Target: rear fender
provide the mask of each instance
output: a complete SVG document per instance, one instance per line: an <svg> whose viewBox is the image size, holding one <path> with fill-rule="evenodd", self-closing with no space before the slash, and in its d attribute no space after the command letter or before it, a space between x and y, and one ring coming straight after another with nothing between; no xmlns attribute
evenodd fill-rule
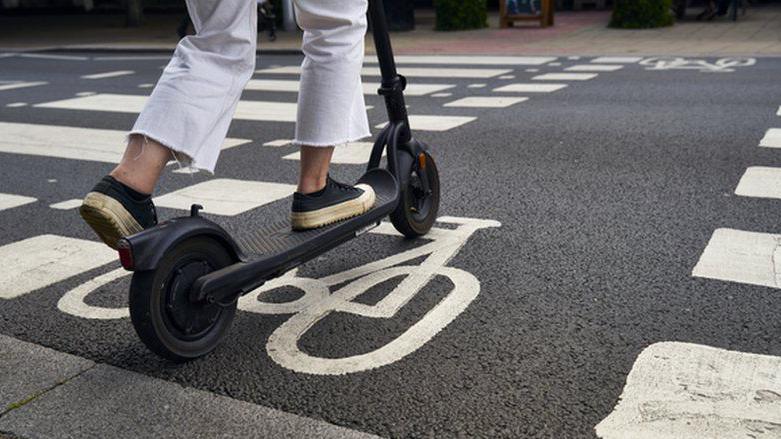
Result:
<svg viewBox="0 0 781 439"><path fill-rule="evenodd" d="M199 216L173 218L156 226L124 238L130 244L134 265L133 271L154 270L168 250L187 239L199 236L206 236L214 239L225 247L236 261L241 260L242 255L235 242L225 230L214 222Z"/></svg>

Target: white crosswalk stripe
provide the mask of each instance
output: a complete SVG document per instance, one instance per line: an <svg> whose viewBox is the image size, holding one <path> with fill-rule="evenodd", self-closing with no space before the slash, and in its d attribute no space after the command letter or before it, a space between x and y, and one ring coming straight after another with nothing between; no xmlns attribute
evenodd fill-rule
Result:
<svg viewBox="0 0 781 439"><path fill-rule="evenodd" d="M231 179L212 179L154 198L153 201L156 206L184 210L189 210L191 205L196 203L204 206L203 212L226 216L234 216L289 196L295 191L296 185Z"/></svg>
<svg viewBox="0 0 781 439"><path fill-rule="evenodd" d="M280 80L258 79L251 79L248 83L244 90L259 91L286 92L298 92L300 88L300 81L296 80ZM454 84L408 84L404 92L406 96L422 96L456 87ZM362 83L364 94L369 95L376 95L381 83L370 83Z"/></svg>
<svg viewBox="0 0 781 439"><path fill-rule="evenodd" d="M692 272L692 276L712 279L744 283L777 288L781 285L776 273L781 273L781 254L781 236L773 234L745 231L726 228L722 228L715 231Z"/></svg>
<svg viewBox="0 0 781 439"><path fill-rule="evenodd" d="M506 108L521 102L528 100L528 98L524 97L466 97L452 102L446 103L445 107L479 108Z"/></svg>
<svg viewBox="0 0 781 439"><path fill-rule="evenodd" d="M570 80L574 81L583 81L592 79L597 77L599 75L595 73L548 73L533 77L532 80L539 80L566 81Z"/></svg>
<svg viewBox="0 0 781 439"><path fill-rule="evenodd" d="M37 201L36 198L18 195L4 193L0 193L0 211L17 207L32 203Z"/></svg>
<svg viewBox="0 0 781 439"><path fill-rule="evenodd" d="M612 413L595 427L595 432L601 439L673 439L781 437L781 357L725 350L696 344L675 342L660 342L644 349L635 361L617 405Z"/></svg>
<svg viewBox="0 0 781 439"><path fill-rule="evenodd" d="M763 147L776 148L781 148L781 128L772 128L767 131L765 135L761 140L759 146Z"/></svg>
<svg viewBox="0 0 781 439"><path fill-rule="evenodd" d="M623 65L597 64L583 64L581 65L576 65L568 67L564 69L565 71L580 72L610 72L617 71L623 69Z"/></svg>
<svg viewBox="0 0 781 439"><path fill-rule="evenodd" d="M515 83L493 89L493 92L534 93L547 93L557 91L567 87L567 84L539 83Z"/></svg>
<svg viewBox="0 0 781 439"><path fill-rule="evenodd" d="M76 208L80 206L83 200L80 199L71 199L60 202L51 204L50 203L49 207L54 209L63 210L68 210Z"/></svg>
<svg viewBox="0 0 781 439"><path fill-rule="evenodd" d="M513 72L509 69L462 68L429 68L413 67L411 68L400 68L398 72L409 78L417 77L418 78L492 78ZM281 66L283 67L270 68L257 70L256 73L261 74L277 74L300 75L300 66ZM362 70L362 76L381 76L379 68L365 67Z"/></svg>
<svg viewBox="0 0 781 439"><path fill-rule="evenodd" d="M781 168L773 167L764 167L757 166L747 168L736 189L734 194L743 196L781 199Z"/></svg>
<svg viewBox="0 0 781 439"><path fill-rule="evenodd" d="M30 87L40 86L49 84L48 82L42 81L34 81L30 82L20 81L0 81L0 91L3 91L16 89Z"/></svg>
<svg viewBox="0 0 781 439"><path fill-rule="evenodd" d="M596 58L591 61L593 63L622 64L620 63L627 64L637 63L643 59L642 57L625 57L617 56L619 57L609 56L605 56Z"/></svg>
<svg viewBox="0 0 781 439"><path fill-rule="evenodd" d="M0 130L3 134L0 138L0 152L62 158L66 159L94 161L110 163L118 163L122 156L126 143L126 131L109 130L50 125L18 123L0 122ZM223 149L230 148L252 142L246 139L227 138L223 144Z"/></svg>
<svg viewBox="0 0 781 439"><path fill-rule="evenodd" d="M131 70L122 70L118 71L114 71L85 75L81 76L82 79L104 79L130 75L134 74L135 72Z"/></svg>

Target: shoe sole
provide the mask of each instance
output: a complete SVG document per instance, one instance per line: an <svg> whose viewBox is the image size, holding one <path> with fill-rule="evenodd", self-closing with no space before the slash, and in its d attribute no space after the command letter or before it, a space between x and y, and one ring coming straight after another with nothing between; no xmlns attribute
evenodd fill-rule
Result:
<svg viewBox="0 0 781 439"><path fill-rule="evenodd" d="M354 186L365 191L360 197L335 205L309 212L293 212L291 215L291 223L293 230L301 231L319 228L341 221L361 215L367 212L374 206L376 197L372 187L364 184Z"/></svg>
<svg viewBox="0 0 781 439"><path fill-rule="evenodd" d="M90 192L85 197L79 211L81 216L85 221L97 234L100 239L110 247L116 250L118 240L122 238L139 232L143 230L141 226L125 208L120 202L104 194L97 192Z"/></svg>

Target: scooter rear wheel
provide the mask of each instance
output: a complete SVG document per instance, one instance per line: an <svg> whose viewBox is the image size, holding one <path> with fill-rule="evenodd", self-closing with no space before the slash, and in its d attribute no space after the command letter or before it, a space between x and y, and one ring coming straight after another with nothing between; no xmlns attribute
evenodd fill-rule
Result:
<svg viewBox="0 0 781 439"><path fill-rule="evenodd" d="M134 273L131 283L129 300L131 321L139 337L150 350L163 357L176 362L184 362L204 356L217 347L229 329L236 311L236 302L224 304L201 302L195 303L190 300L190 290L195 280L199 277L234 263L231 254L219 243L213 239L205 237L195 237L178 244L167 252L156 269Z"/></svg>
<svg viewBox="0 0 781 439"><path fill-rule="evenodd" d="M399 170L402 177L399 203L394 211L390 215L391 222L398 231L409 238L413 238L424 235L430 230L436 220L440 201L440 182L436 164L432 156L427 152L423 152L417 157L405 152L399 153L398 162ZM428 183L428 191L425 191L422 183L423 173L420 169L425 169L425 177Z"/></svg>

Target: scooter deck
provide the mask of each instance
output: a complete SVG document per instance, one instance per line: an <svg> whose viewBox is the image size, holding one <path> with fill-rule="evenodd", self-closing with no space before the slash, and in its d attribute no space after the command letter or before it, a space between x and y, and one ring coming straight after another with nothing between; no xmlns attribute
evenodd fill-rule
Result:
<svg viewBox="0 0 781 439"><path fill-rule="evenodd" d="M374 189L376 198L375 205L368 211L362 215L351 218L319 228L305 231L293 231L288 220L263 225L248 232L240 232L232 237L241 253L240 259L245 262L257 260L288 253L296 253L300 250L305 252L312 247L316 247L318 242L332 235L348 232L353 236L356 230L371 225L390 213L394 209L397 195L394 181L389 179L390 175L375 174L367 175L358 182L369 184Z"/></svg>
<svg viewBox="0 0 781 439"><path fill-rule="evenodd" d="M224 295L229 295L236 291L247 292L261 285L266 281L277 276L359 235L388 215L395 209L398 202L398 189L396 179L384 169L373 169L365 174L358 182L370 185L375 190L376 200L374 207L362 215L320 228L307 231L292 231L288 220L266 225L240 235L231 237L239 253L239 261L229 266L200 277L192 288L197 299L218 300Z"/></svg>

